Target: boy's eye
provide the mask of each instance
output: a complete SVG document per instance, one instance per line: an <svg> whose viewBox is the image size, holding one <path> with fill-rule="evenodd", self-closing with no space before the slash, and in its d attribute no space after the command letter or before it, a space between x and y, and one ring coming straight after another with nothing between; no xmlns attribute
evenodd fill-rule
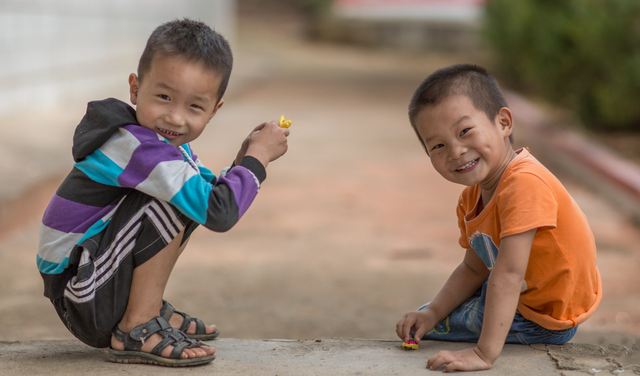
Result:
<svg viewBox="0 0 640 376"><path fill-rule="evenodd" d="M470 129L471 128L465 128L462 132L461 130L460 136L462 136L467 133Z"/></svg>
<svg viewBox="0 0 640 376"><path fill-rule="evenodd" d="M438 144L434 146L431 149L432 151L440 148L444 146L443 144Z"/></svg>
<svg viewBox="0 0 640 376"><path fill-rule="evenodd" d="M200 106L195 104L192 104L191 107L197 109L202 109L200 110L204 109Z"/></svg>
<svg viewBox="0 0 640 376"><path fill-rule="evenodd" d="M164 100L168 100L170 99L169 96L163 94L159 94L161 95L158 95L158 97Z"/></svg>

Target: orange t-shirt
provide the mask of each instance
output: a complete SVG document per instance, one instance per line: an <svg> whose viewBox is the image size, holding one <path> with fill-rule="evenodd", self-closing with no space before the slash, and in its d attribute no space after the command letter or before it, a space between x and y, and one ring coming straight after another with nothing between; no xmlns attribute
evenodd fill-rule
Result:
<svg viewBox="0 0 640 376"><path fill-rule="evenodd" d="M583 322L594 313L602 297L601 279L596 264L596 248L594 238L584 214L558 179L530 154L528 150L520 149L517 156L507 167L491 199L476 217L477 206L482 190L478 185L465 188L460 197L457 209L458 221L461 232L460 245L466 249L474 249L491 271L496 259L502 238L538 228L534 238L517 308L524 317L548 329L557 330L571 328Z"/></svg>

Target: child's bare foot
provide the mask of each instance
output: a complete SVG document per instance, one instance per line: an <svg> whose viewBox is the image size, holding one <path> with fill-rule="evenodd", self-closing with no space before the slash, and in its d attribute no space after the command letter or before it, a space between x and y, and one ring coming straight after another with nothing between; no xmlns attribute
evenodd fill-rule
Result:
<svg viewBox="0 0 640 376"><path fill-rule="evenodd" d="M203 344L202 346L189 348L184 349L181 356L182 359L193 359L213 355L216 349ZM163 337L159 334L154 334L145 341L140 351L147 353L151 353L155 346L162 341ZM127 333L137 326L142 324L145 322L137 323L136 321L130 322L124 322L124 320L118 325L120 330ZM124 343L112 335L111 342L111 347L115 350L124 350ZM162 351L161 356L165 358L169 358L174 346L168 346Z"/></svg>

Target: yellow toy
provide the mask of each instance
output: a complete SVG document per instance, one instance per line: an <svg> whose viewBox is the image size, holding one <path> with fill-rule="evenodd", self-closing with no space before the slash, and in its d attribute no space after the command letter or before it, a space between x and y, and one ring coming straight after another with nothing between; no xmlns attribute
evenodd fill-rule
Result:
<svg viewBox="0 0 640 376"><path fill-rule="evenodd" d="M292 122L291 120L285 120L285 116L283 114L279 119L280 125L279 123L279 127L284 128L288 128L291 126Z"/></svg>
<svg viewBox="0 0 640 376"><path fill-rule="evenodd" d="M417 350L419 346L414 340L412 337L411 339L407 341L402 343L403 348L407 349L408 350L412 349L413 350Z"/></svg>

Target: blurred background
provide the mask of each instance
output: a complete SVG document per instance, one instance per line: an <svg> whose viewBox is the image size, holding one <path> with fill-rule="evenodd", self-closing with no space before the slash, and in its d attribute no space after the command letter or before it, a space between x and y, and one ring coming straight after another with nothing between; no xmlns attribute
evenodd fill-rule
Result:
<svg viewBox="0 0 640 376"><path fill-rule="evenodd" d="M461 258L454 207L462 187L445 182L432 168L408 122L406 108L415 87L435 69L459 62L485 65L498 79L516 116L516 145L526 146L558 175L584 210L596 237L605 298L596 314L581 327L574 341L631 346L640 335L640 135L640 2L629 0L510 1L506 0L182 0L2 0L0 10L0 170L0 341L72 338L42 294L42 283L35 265L39 221L51 195L71 167L71 139L89 101L112 96L128 102L127 76L137 70L137 62L151 31L162 22L186 16L206 22L229 39L236 60L224 105L193 149L214 172L230 164L243 138L259 123L285 115L293 121L289 153L269 166L269 176L252 208L234 229L224 235L198 229L175 269L167 289L167 299L179 309L218 325L224 336L240 338L395 337L395 324L402 314L432 299Z"/></svg>

